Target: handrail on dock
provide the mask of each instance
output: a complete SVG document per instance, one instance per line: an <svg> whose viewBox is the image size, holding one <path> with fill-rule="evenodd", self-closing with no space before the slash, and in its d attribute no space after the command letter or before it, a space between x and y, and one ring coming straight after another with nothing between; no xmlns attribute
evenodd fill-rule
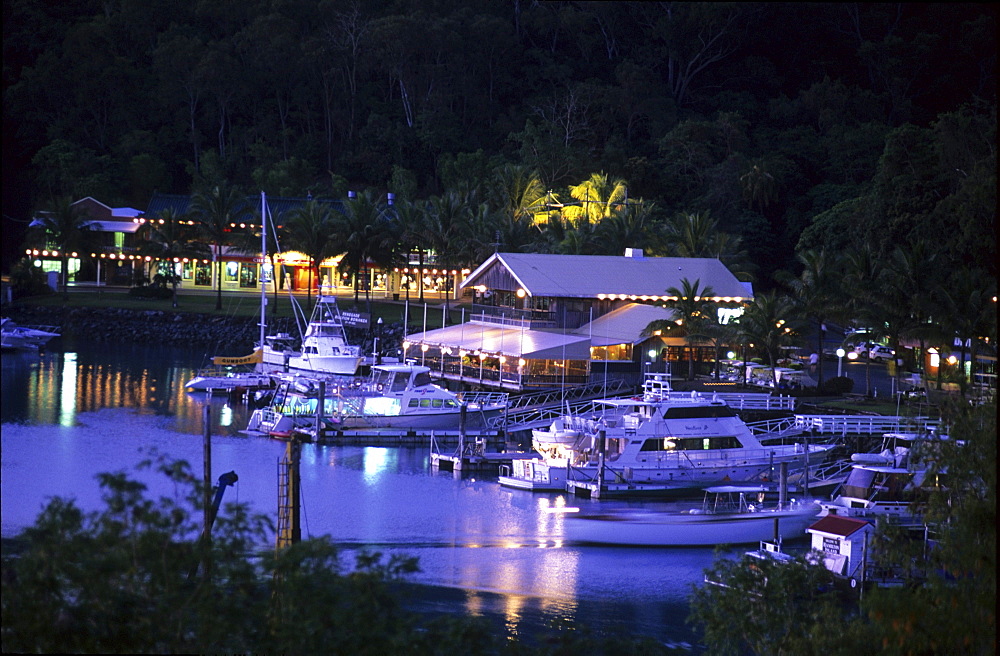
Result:
<svg viewBox="0 0 1000 656"><path fill-rule="evenodd" d="M940 427L940 421L926 417L884 416L880 415L797 415L795 417L795 425L802 430L822 434L880 434L890 432L908 432L936 433Z"/></svg>

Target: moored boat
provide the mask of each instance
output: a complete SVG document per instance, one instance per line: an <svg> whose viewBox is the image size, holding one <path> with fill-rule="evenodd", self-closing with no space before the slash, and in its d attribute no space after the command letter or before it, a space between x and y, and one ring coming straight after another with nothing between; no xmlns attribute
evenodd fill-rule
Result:
<svg viewBox="0 0 1000 656"><path fill-rule="evenodd" d="M503 486L532 490L550 490L560 479L564 484L570 481L657 486L674 491L737 482L755 482L767 477L775 478L776 468L786 462L790 472L820 463L834 446L829 444L810 444L805 440L787 443L788 432L780 434L781 443L766 443L771 435L755 435L730 406L711 395L672 392L664 374L651 374L644 385L644 393L638 397L605 399L595 402L604 409L596 414L563 419L579 433L571 445L554 445L538 458L519 463L499 479Z"/></svg>
<svg viewBox="0 0 1000 656"><path fill-rule="evenodd" d="M377 429L395 429L458 430L463 422L467 428L486 428L501 415L507 404L507 394L469 392L456 394L431 382L429 367L409 364L373 365L370 377L363 379L294 377L288 380L276 394L273 405L254 411L247 430L285 437L295 431L316 426L317 417L325 429L336 430ZM320 383L323 387L323 403L320 407Z"/></svg>
<svg viewBox="0 0 1000 656"><path fill-rule="evenodd" d="M311 374L356 375L364 357L360 347L349 343L336 299L332 296L320 296L309 320L300 348L295 348L295 340L287 332L264 336L260 348L263 356L260 368L267 373L283 372L288 373Z"/></svg>
<svg viewBox="0 0 1000 656"><path fill-rule="evenodd" d="M53 326L22 326L17 324L9 318L3 318L0 322L0 346L3 350L20 351L36 351L42 349L52 339L61 336L57 328Z"/></svg>
<svg viewBox="0 0 1000 656"><path fill-rule="evenodd" d="M814 500L792 500L786 503L768 504L764 496L769 488L746 486L714 486L706 489L705 499L700 507L679 511L671 511L646 508L574 514L566 514L565 537L572 542L629 546L702 546L757 543L763 540L788 540L805 537L805 530L817 517L819 509Z"/></svg>
<svg viewBox="0 0 1000 656"><path fill-rule="evenodd" d="M252 362L240 362L233 364L225 364L224 361L244 360L244 358L213 358L213 367L199 370L196 375L185 383L185 389L192 392L223 393L230 393L237 390L249 391L273 388L275 384L271 375L256 371ZM248 357L253 361L259 362L258 353Z"/></svg>

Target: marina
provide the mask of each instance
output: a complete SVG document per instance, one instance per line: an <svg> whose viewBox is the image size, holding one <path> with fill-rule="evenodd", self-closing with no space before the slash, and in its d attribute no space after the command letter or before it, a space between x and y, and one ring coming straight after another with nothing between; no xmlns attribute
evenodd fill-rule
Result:
<svg viewBox="0 0 1000 656"><path fill-rule="evenodd" d="M418 556L422 567L414 583L466 591L455 611L475 606L525 626L560 619L601 623L623 611L634 629L684 643L693 637L683 622L688 586L700 581L713 556L710 546L641 550L623 561L616 552L624 547L575 540L570 529L571 514L640 516L649 509L691 510L691 502L612 495L617 482L605 480L605 494L580 495L563 487L533 494L499 484L501 470L532 462L537 454L502 430L452 429L360 429L321 433L315 441L302 443L303 536L331 535L347 558L368 549ZM131 347L113 355L70 343L62 352L4 356L3 495L22 502L3 506L3 528L5 537L26 526L50 495L71 496L86 509L101 503L94 474L110 469L130 470L153 449L200 463L202 411L210 407L214 467L239 476L226 499L249 503L255 510L273 515L279 480L274 464L283 457L286 442L243 432L253 408L226 397L186 392L198 356L189 352ZM508 409L521 435L531 435L523 417L534 416L534 425L547 426L568 408L565 400L539 394L533 407ZM626 411L635 406L634 394L609 405L607 397L569 402ZM777 433L809 420L792 416L757 430ZM148 471L139 475L155 494L167 491ZM708 407L724 407L714 395L708 394ZM513 599L524 599L512 615L509 609ZM639 607L658 609L651 614L634 610ZM633 536L625 549L642 542ZM635 585L622 590L621 581L630 581Z"/></svg>

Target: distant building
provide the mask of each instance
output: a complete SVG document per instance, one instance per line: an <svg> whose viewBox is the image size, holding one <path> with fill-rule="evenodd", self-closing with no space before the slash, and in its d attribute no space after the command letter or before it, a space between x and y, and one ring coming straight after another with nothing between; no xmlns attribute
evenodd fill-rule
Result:
<svg viewBox="0 0 1000 656"><path fill-rule="evenodd" d="M469 322L406 335L405 357L431 365L439 376L468 384L517 390L578 385L602 376L639 377L643 368L667 361L684 361L688 349L695 349L696 359L715 359L709 344L687 344L682 337L640 334L653 320L674 320L666 289L683 287L683 280L698 281L701 288L711 287L722 314L737 313L753 294L748 284L740 282L718 259L645 257L640 249L629 249L624 257L514 253L496 253L466 277L459 288L473 293L473 306Z"/></svg>
<svg viewBox="0 0 1000 656"><path fill-rule="evenodd" d="M130 284L136 267L136 232L139 226L136 220L141 214L140 210L127 207L112 208L91 197L86 197L73 203L72 207L78 208L82 215L91 220L89 226L93 234L91 251L86 253L71 253L68 262L69 279L74 281L91 280L115 284ZM55 251L53 243L34 244L27 252L28 256L34 258L38 266L45 272L61 272L61 255ZM31 222L30 227L39 228L48 212L42 211Z"/></svg>

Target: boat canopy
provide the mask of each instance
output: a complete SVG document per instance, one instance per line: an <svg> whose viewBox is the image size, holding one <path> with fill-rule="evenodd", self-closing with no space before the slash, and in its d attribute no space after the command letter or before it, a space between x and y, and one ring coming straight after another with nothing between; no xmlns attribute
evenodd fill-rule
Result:
<svg viewBox="0 0 1000 656"><path fill-rule="evenodd" d="M588 338L580 335L495 325L473 321L458 325L407 335L406 340L415 344L424 344L472 352L479 351L516 358L585 360L590 358L590 342Z"/></svg>

